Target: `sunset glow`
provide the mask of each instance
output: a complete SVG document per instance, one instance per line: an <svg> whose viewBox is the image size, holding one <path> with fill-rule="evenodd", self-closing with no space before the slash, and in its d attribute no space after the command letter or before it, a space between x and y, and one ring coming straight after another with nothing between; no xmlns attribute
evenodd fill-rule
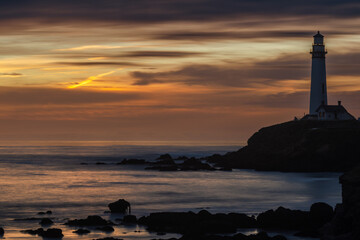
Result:
<svg viewBox="0 0 360 240"><path fill-rule="evenodd" d="M140 0L134 5L129 1L66 1L52 1L34 0L15 3L11 1L0 2L1 19L0 36L0 123L1 139L24 140L83 140L176 141L243 142L260 127L290 120L307 112L309 100L312 35L319 30L325 35L325 43L328 50L327 67L329 103L335 104L339 99L356 118L360 115L360 67L360 19L356 12L360 6L356 1L334 2L321 1L286 4L281 1L188 1L170 1L157 4Z"/></svg>

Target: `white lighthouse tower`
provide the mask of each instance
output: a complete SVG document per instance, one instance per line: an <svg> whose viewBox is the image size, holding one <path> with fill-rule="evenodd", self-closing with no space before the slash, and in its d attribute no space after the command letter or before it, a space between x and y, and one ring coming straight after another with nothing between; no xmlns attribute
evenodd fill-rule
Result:
<svg viewBox="0 0 360 240"><path fill-rule="evenodd" d="M318 33L312 37L314 37L314 41L311 52L312 56L311 82L310 105L310 115L318 114L316 111L320 105L327 105L327 96L326 77L325 56L327 53L324 43L324 37L318 30Z"/></svg>

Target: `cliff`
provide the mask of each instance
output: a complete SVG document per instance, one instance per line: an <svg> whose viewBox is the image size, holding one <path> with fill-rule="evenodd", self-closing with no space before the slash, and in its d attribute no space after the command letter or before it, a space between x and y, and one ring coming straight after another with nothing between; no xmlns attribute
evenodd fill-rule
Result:
<svg viewBox="0 0 360 240"><path fill-rule="evenodd" d="M360 122L355 120L353 121L295 121L287 122L263 128L254 134L248 141L248 145L235 152L228 153L222 156L216 155L206 158L210 162L215 163L219 166L229 168L253 169L265 171L319 172L324 171L344 172L349 170L360 163Z"/></svg>

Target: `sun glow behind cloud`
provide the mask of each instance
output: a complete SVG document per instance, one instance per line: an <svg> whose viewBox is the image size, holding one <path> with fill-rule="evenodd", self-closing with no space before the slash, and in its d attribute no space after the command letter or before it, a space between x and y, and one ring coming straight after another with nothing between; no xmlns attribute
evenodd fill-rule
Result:
<svg viewBox="0 0 360 240"><path fill-rule="evenodd" d="M109 139L128 138L134 140L194 139L205 140L244 140L261 126L288 120L307 111L311 60L309 53L313 34L320 29L324 35L328 50L327 61L329 100L335 103L338 97L354 115L360 115L359 96L360 22L354 6L349 11L347 3L303 0L307 3L285 3L279 0L239 1L214 2L203 7L208 1L161 1L156 4L140 0L136 9L125 1L106 0L112 4L97 1L84 5L82 1L75 3L69 0L57 1L33 0L24 10L12 1L2 5L3 17L0 21L0 131L5 133L1 137L24 136L64 138L76 135L80 138ZM334 13L333 9L343 9ZM20 129L12 132L8 129Z"/></svg>
<svg viewBox="0 0 360 240"><path fill-rule="evenodd" d="M71 89L80 87L90 83L93 81L94 81L102 77L115 73L117 71L111 71L109 72L108 72L96 75L97 76L91 76L89 77L85 80L79 83L77 83L73 85L66 87Z"/></svg>

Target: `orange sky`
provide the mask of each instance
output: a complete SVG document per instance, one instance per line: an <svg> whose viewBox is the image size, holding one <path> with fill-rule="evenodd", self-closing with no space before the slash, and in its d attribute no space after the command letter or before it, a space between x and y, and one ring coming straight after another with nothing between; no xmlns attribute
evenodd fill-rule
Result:
<svg viewBox="0 0 360 240"><path fill-rule="evenodd" d="M337 100L342 100L345 107L357 118L360 114L360 60L360 31L359 5L355 0L329 3L306 1L300 6L290 3L285 5L278 1L259 1L258 5L250 1L230 1L221 3L208 0L162 2L130 1L61 1L16 1L2 1L0 5L0 140L113 140L136 141L188 141L209 142L223 144L244 143L250 135L261 127L289 120L308 112L310 77L312 35L318 30L324 35L327 49L328 98L330 104L336 104ZM310 10L325 4L318 12Z"/></svg>

